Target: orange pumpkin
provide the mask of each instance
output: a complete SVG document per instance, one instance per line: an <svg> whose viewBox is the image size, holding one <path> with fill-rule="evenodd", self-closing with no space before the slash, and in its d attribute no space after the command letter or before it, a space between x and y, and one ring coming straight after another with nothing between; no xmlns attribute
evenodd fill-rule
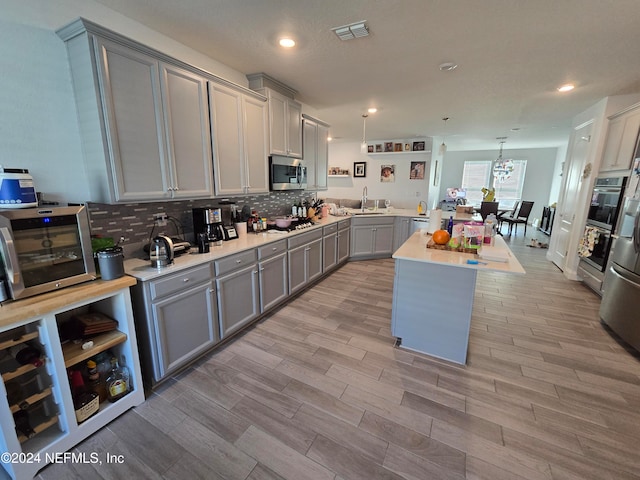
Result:
<svg viewBox="0 0 640 480"><path fill-rule="evenodd" d="M450 234L445 230L437 230L432 234L432 238L435 244L442 245L446 245L450 238Z"/></svg>

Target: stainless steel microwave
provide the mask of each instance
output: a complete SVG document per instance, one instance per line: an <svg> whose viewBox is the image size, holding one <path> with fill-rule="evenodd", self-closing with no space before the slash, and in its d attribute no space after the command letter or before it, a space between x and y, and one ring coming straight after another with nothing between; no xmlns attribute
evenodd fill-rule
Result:
<svg viewBox="0 0 640 480"><path fill-rule="evenodd" d="M307 188L307 169L304 165L302 160L294 158L275 156L271 156L269 160L270 191L297 190L302 190Z"/></svg>
<svg viewBox="0 0 640 480"><path fill-rule="evenodd" d="M23 298L51 291L90 280L96 280L96 274L91 242L88 214L84 206L70 206L72 207L32 208L0 211L0 301Z"/></svg>

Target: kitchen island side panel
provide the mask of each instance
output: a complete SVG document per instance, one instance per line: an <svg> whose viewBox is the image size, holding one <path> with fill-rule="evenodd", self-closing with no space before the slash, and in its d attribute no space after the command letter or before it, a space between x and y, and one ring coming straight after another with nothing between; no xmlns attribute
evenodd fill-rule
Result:
<svg viewBox="0 0 640 480"><path fill-rule="evenodd" d="M392 334L401 340L400 346L461 364L466 364L466 358L477 271L476 270L408 260L396 259L392 319Z"/></svg>

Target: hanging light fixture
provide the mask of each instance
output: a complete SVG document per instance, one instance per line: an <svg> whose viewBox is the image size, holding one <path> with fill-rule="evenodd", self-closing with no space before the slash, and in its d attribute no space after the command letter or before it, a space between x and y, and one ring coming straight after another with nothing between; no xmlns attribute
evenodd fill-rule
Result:
<svg viewBox="0 0 640 480"><path fill-rule="evenodd" d="M443 132L443 139L442 143L439 148L439 154L443 157L447 150L447 146L445 143L445 135ZM449 119L449 117L443 117L442 120L444 121L445 125L445 131L446 129L446 123Z"/></svg>
<svg viewBox="0 0 640 480"><path fill-rule="evenodd" d="M514 169L514 165L512 159L503 159L503 146L507 138L508 137L495 137L500 143L500 148L498 157L494 164L493 171L493 175L496 180L500 183L504 183L511 175Z"/></svg>
<svg viewBox="0 0 640 480"><path fill-rule="evenodd" d="M364 114L362 115L363 119L363 133L361 147L361 153L368 153L366 138L366 120L368 116L368 114Z"/></svg>

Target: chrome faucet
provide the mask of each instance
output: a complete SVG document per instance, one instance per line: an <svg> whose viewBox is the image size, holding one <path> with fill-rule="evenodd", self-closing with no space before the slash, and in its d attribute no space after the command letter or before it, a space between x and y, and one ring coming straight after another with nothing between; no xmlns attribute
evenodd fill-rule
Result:
<svg viewBox="0 0 640 480"><path fill-rule="evenodd" d="M365 206L367 199L367 192L368 194L367 186L364 186L362 195L361 206L361 211L364 212L365 212Z"/></svg>

